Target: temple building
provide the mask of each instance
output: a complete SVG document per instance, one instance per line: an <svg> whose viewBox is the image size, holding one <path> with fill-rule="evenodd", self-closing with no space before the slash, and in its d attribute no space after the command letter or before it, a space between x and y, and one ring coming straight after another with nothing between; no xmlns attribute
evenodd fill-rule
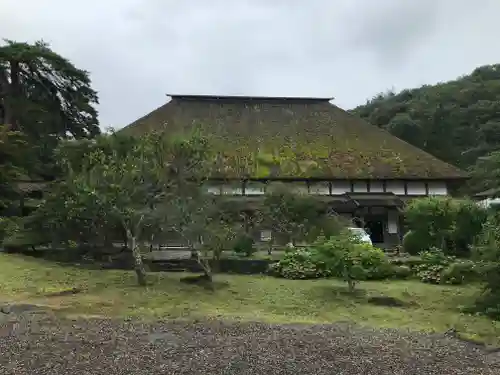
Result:
<svg viewBox="0 0 500 375"><path fill-rule="evenodd" d="M332 98L264 97L183 95L172 95L169 102L124 128L122 132L133 135L139 135L149 131L163 131L177 134L189 131L196 127L210 136L220 156L220 162L208 188L211 192L235 199L258 203L272 183L277 181L287 184L292 189L317 196L328 209L353 220L368 229L373 242L378 245L389 247L399 243L404 232L400 210L409 199L432 195L446 195L451 193L468 177L464 172L403 141L332 104Z"/></svg>

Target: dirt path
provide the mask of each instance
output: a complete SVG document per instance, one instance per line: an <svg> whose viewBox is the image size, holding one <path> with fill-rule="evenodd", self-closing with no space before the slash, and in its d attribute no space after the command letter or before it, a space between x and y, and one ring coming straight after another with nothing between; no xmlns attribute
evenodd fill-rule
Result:
<svg viewBox="0 0 500 375"><path fill-rule="evenodd" d="M381 374L441 374L500 374L500 353L488 353L473 345L440 335L414 334L392 330L372 330L341 324L317 326L289 326L254 323L225 323L217 321L193 322L157 322L148 324L106 320L63 320L39 314L22 313L2 318L0 333L0 374L109 374L202 374L206 375L227 374L279 375L284 374Z"/></svg>

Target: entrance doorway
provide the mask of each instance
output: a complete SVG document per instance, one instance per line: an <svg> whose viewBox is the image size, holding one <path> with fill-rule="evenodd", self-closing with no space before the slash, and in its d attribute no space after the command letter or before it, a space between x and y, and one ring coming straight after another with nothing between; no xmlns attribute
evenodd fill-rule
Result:
<svg viewBox="0 0 500 375"><path fill-rule="evenodd" d="M376 244L384 243L384 226L385 218L382 216L370 216L365 216L365 228L370 236L373 243Z"/></svg>

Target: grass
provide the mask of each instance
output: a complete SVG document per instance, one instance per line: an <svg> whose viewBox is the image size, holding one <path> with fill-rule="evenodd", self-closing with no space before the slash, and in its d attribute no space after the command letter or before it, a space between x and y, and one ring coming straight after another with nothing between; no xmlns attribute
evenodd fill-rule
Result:
<svg viewBox="0 0 500 375"><path fill-rule="evenodd" d="M435 286L412 281L366 282L359 284L359 289L355 296L347 294L345 284L339 280L314 280L308 281L286 280L263 276L216 275L217 282L225 285L211 292L194 285L188 285L179 281L182 274L153 273L149 275L152 285L146 288L137 287L133 272L91 270L59 265L45 261L16 255L0 253L0 302L27 303L46 305L64 314L90 316L125 317L146 319L169 318L217 318L284 323L327 323L347 321L372 327L401 328L420 331L442 332L454 327L463 337L472 338L493 345L500 345L500 323L482 317L460 313L460 307L470 302L479 289L477 285L460 286ZM397 298L409 304L406 308L376 306L368 302L369 297L382 295ZM82 287L86 291L80 294L61 297L48 297L44 295L73 287Z"/></svg>

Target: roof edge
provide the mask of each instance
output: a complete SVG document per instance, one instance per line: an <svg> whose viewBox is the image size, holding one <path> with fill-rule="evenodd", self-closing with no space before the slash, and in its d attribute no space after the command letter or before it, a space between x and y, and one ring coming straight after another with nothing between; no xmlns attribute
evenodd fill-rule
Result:
<svg viewBox="0 0 500 375"><path fill-rule="evenodd" d="M290 96L263 96L233 95L218 95L196 94L169 94L165 94L173 99L208 100L230 99L249 100L290 100L297 101L295 100L308 101L330 101L336 99L333 97L324 97Z"/></svg>

